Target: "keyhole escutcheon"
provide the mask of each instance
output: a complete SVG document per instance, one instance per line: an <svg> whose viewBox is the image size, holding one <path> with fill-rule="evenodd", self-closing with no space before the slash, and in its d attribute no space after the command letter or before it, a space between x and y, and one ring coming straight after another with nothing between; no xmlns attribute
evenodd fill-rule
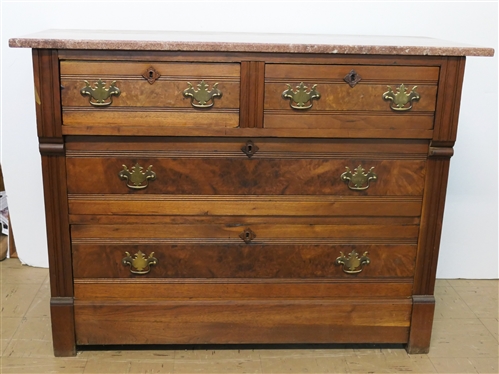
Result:
<svg viewBox="0 0 499 374"><path fill-rule="evenodd" d="M248 158L250 158L257 152L259 148L250 140L248 140L245 145L241 148L242 152L246 154Z"/></svg>

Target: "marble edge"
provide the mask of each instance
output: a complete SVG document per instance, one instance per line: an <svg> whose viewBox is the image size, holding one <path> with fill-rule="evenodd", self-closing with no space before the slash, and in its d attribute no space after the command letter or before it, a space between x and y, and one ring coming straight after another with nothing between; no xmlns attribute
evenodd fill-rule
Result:
<svg viewBox="0 0 499 374"><path fill-rule="evenodd" d="M58 49L126 50L137 51L141 50L148 51L155 51L231 52L291 53L353 54L416 55L439 56L494 56L494 48L458 46L453 47L445 46L375 45L360 44L356 45L334 44L301 44L277 43L223 42L167 41L112 40L72 39L38 38L10 38L9 46L15 48Z"/></svg>

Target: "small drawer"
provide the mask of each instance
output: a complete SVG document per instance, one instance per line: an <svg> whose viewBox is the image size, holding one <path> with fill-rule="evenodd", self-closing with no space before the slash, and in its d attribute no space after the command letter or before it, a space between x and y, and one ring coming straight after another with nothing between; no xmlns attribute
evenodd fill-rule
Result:
<svg viewBox="0 0 499 374"><path fill-rule="evenodd" d="M344 65L315 65L267 64L265 74L264 128L293 128L363 130L386 130L387 135L393 130L427 131L433 129L433 119L436 103L437 86L439 71L438 67L384 66Z"/></svg>
<svg viewBox="0 0 499 374"><path fill-rule="evenodd" d="M162 126L188 126L237 127L239 123L240 63L178 63L152 62L111 62L61 61L61 95L63 114L63 125L73 127L98 126L120 126L139 127Z"/></svg>

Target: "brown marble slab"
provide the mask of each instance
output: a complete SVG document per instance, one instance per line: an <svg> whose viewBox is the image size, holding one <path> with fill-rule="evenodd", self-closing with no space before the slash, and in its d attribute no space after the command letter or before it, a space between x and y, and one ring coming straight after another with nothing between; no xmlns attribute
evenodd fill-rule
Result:
<svg viewBox="0 0 499 374"><path fill-rule="evenodd" d="M266 34L244 33L224 33L137 31L61 30L47 30L41 32L9 40L9 47L60 49L151 50L176 51L202 51L302 53L357 54L412 55L457 56L494 56L494 49L474 46L435 39L422 37L324 35L300 34Z"/></svg>

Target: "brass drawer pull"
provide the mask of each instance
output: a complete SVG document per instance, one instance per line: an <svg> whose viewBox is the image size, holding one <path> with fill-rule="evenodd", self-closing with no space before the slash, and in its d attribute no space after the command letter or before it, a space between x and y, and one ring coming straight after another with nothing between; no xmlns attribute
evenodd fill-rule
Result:
<svg viewBox="0 0 499 374"><path fill-rule="evenodd" d="M150 169L152 169L152 165L149 166L145 172L141 171L144 169L137 162L134 167L133 165L130 172L126 166L127 165L122 165L124 169L120 171L118 175L119 175L120 179L128 181L127 186L132 189L143 189L149 186L149 180L155 180L156 176L155 172Z"/></svg>
<svg viewBox="0 0 499 374"><path fill-rule="evenodd" d="M113 81L108 89L105 88L106 83L99 79L95 84L95 88L92 88L87 80L84 81L85 87L80 90L81 96L89 96L89 101L91 105L98 107L102 107L111 105L113 101L112 96L119 96L121 92L119 88L115 86L116 81Z"/></svg>
<svg viewBox="0 0 499 374"><path fill-rule="evenodd" d="M290 84L287 84L288 89L282 93L283 99L289 99L291 108L299 110L304 110L312 108L313 105L312 100L317 100L321 98L320 93L316 90L317 84L313 85L311 89L307 92L308 87L302 82L297 86L296 85L297 91L293 91ZM297 105L293 105L294 102ZM308 103L310 105L304 105Z"/></svg>
<svg viewBox="0 0 499 374"><path fill-rule="evenodd" d="M191 98L191 105L196 108L211 108L214 104L214 98L222 98L222 93L217 87L219 83L215 83L210 91L208 91L208 83L207 85L203 79L197 86L199 89L195 89L189 81L187 83L189 87L183 91L183 96ZM197 103L193 102L196 101Z"/></svg>
<svg viewBox="0 0 499 374"><path fill-rule="evenodd" d="M370 186L370 180L377 181L377 175L373 172L374 166L366 173L364 168L360 165L354 169L354 173L352 173L348 166L346 169L348 170L341 175L341 181L348 182L348 186L350 190L360 191L368 189Z"/></svg>
<svg viewBox="0 0 499 374"><path fill-rule="evenodd" d="M356 251L354 250L346 257L340 250L340 257L336 258L335 265L341 265L344 272L348 274L356 274L362 272L364 265L370 264L370 260L367 256L368 254L367 250L360 258Z"/></svg>
<svg viewBox="0 0 499 374"><path fill-rule="evenodd" d="M250 228L246 228L243 232L239 234L239 237L247 244L249 244L255 237L256 239L256 235Z"/></svg>
<svg viewBox="0 0 499 374"><path fill-rule="evenodd" d="M147 258L144 253L139 250L136 254L132 257L129 252L125 252L126 257L123 258L122 263L126 266L130 266L130 273L135 274L143 275L149 273L152 265L157 265L158 261L154 256L153 258L154 252L152 252Z"/></svg>
<svg viewBox="0 0 499 374"><path fill-rule="evenodd" d="M407 89L403 83L397 89L397 93L394 93L391 87L387 85L388 91L382 94L383 99L392 102L390 106L392 110L397 111L407 111L412 109L412 101L419 101L420 95L415 91L417 86L413 87L409 94L406 93ZM409 102L409 106L405 106L408 104Z"/></svg>

